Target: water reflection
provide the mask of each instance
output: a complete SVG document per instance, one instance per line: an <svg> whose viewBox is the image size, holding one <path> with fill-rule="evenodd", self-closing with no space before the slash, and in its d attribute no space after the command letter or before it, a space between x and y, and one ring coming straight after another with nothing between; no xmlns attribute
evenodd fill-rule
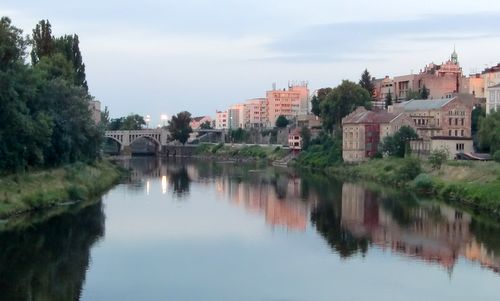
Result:
<svg viewBox="0 0 500 301"><path fill-rule="evenodd" d="M101 202L75 212L70 212L52 218L45 222L22 231L5 231L0 233L0 300L79 300L82 292L82 288L90 260L90 249L104 234L104 216Z"/></svg>
<svg viewBox="0 0 500 301"><path fill-rule="evenodd" d="M469 214L441 203L419 201L401 194L375 193L356 184L336 182L314 174L301 174L288 170L278 170L264 166L236 166L232 164L218 164L211 162L175 161L148 163L141 159L130 162L135 171L135 183L142 181L146 178L161 178L162 189L180 197L189 195L191 182L208 187L214 186L219 197L254 214L262 215L266 223L273 227L281 227L291 231L304 232L311 225L321 234L335 252L344 258L357 254L365 255L370 247L376 247L412 258L439 265L451 272L459 258L466 258L492 270L498 272L500 267L500 226L493 222L484 222L474 218Z"/></svg>

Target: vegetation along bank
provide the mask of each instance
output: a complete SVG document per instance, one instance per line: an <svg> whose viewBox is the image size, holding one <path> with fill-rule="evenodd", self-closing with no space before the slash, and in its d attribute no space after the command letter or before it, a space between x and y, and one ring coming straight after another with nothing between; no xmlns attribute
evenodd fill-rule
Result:
<svg viewBox="0 0 500 301"><path fill-rule="evenodd" d="M121 176L122 172L117 166L106 160L100 160L90 164L80 163L71 164L56 168L30 172L28 173L18 173L4 176L0 178L0 218L4 218L25 212L34 211L59 205L81 201L88 201L98 197L105 191L117 183Z"/></svg>

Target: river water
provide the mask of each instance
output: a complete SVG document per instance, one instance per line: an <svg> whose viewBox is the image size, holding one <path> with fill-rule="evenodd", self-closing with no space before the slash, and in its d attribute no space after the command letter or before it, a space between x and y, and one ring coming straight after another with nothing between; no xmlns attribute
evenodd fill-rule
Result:
<svg viewBox="0 0 500 301"><path fill-rule="evenodd" d="M104 195L102 201L90 206L73 209L27 228L0 232L0 300L270 300L500 300L500 225L484 217L473 215L442 203L419 200L388 190L351 183L343 183L313 174L301 174L291 170L255 165L242 165L197 161L163 161L153 158L135 158L124 163L132 169L131 177Z"/></svg>

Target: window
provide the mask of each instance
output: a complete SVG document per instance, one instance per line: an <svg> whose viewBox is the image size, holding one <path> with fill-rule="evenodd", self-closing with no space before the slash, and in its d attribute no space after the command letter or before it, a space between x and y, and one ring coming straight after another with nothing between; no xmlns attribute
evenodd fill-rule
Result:
<svg viewBox="0 0 500 301"><path fill-rule="evenodd" d="M458 118L455 118L455 125L458 125Z"/></svg>
<svg viewBox="0 0 500 301"><path fill-rule="evenodd" d="M455 130L455 136L458 136L458 130Z"/></svg>
<svg viewBox="0 0 500 301"><path fill-rule="evenodd" d="M461 136L464 136L464 130L461 130Z"/></svg>
<svg viewBox="0 0 500 301"><path fill-rule="evenodd" d="M461 118L461 124L463 127L464 123L464 118Z"/></svg>
<svg viewBox="0 0 500 301"><path fill-rule="evenodd" d="M449 118L449 125L452 125L452 118Z"/></svg>
<svg viewBox="0 0 500 301"><path fill-rule="evenodd" d="M456 146L456 150L459 151L463 151L464 149L464 143L457 143Z"/></svg>
<svg viewBox="0 0 500 301"><path fill-rule="evenodd" d="M452 130L449 130L449 136L452 136Z"/></svg>

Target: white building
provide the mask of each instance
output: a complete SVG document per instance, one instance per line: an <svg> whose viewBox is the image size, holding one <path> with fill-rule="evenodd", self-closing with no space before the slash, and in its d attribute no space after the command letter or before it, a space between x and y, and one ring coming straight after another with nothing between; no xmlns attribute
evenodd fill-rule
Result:
<svg viewBox="0 0 500 301"><path fill-rule="evenodd" d="M500 84L496 84L498 85L491 86L487 88L487 113L489 113L493 111L498 111L500 107Z"/></svg>

